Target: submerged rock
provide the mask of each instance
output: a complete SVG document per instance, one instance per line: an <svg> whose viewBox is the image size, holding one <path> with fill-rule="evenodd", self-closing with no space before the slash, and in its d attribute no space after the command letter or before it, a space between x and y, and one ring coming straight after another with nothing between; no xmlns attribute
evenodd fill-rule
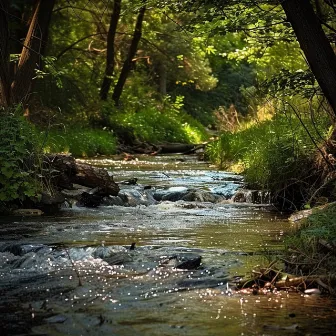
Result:
<svg viewBox="0 0 336 336"><path fill-rule="evenodd" d="M154 192L153 196L155 200L160 201L170 201L175 202L179 200L188 193L188 192L192 190L185 187L172 187L168 189L161 189Z"/></svg>
<svg viewBox="0 0 336 336"><path fill-rule="evenodd" d="M132 206L145 205L145 206L157 204L157 202L153 197L151 190L147 189L142 191L131 189L125 189L120 191L118 196L124 201L124 206Z"/></svg>
<svg viewBox="0 0 336 336"><path fill-rule="evenodd" d="M225 197L225 199L229 199L234 196L238 189L242 187L242 184L240 183L227 183L229 184L222 185L217 187L211 188L211 192L218 195Z"/></svg>
<svg viewBox="0 0 336 336"><path fill-rule="evenodd" d="M225 199L221 196L207 191L201 190L197 191L193 191L188 193L184 196L180 200L187 201L205 202L216 203L221 201Z"/></svg>
<svg viewBox="0 0 336 336"><path fill-rule="evenodd" d="M202 257L197 255L193 255L185 254L178 258L178 262L176 266L177 269L184 269L191 270L196 269L201 265Z"/></svg>
<svg viewBox="0 0 336 336"><path fill-rule="evenodd" d="M160 266L165 266L164 265L173 267L179 269L192 270L196 269L201 265L202 257L199 255L191 253L182 253L168 258L160 262Z"/></svg>
<svg viewBox="0 0 336 336"><path fill-rule="evenodd" d="M49 250L51 250L51 248L45 245L41 244L4 244L4 245L0 247L0 252L9 252L17 256L22 256L31 252L36 252L40 250L45 248Z"/></svg>
<svg viewBox="0 0 336 336"><path fill-rule="evenodd" d="M269 191L265 190L254 190L242 189L238 189L234 196L232 197L232 201L241 203L244 202L258 204L269 204L271 201L271 194Z"/></svg>
<svg viewBox="0 0 336 336"><path fill-rule="evenodd" d="M191 202L195 201L198 202L207 202L214 203L222 201L224 199L222 196L212 192L204 190L189 189L185 187L172 187L172 188L161 190L156 191L153 196L157 201L167 201L176 202L181 200Z"/></svg>
<svg viewBox="0 0 336 336"><path fill-rule="evenodd" d="M12 214L15 216L41 216L43 213L43 211L39 209L16 209L18 210L14 210Z"/></svg>

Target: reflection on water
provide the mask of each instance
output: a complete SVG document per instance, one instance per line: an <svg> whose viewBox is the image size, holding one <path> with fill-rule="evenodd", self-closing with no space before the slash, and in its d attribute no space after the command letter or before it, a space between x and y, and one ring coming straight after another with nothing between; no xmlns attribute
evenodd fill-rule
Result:
<svg viewBox="0 0 336 336"><path fill-rule="evenodd" d="M73 208L64 210L56 217L2 219L0 223L1 238L0 245L0 312L2 316L0 327L1 334L27 334L30 327L33 334L62 335L266 335L334 335L336 303L331 299L294 293L271 293L264 295L237 294L233 291L232 276L244 276L255 265L263 262L281 248L282 237L291 226L285 217L266 205L218 203L163 202L156 205L132 207L111 206L94 209ZM213 171L204 163L197 163L190 157L171 156L133 162L99 160L99 164L110 168L117 181L137 176L139 183L160 187L182 186L208 188L219 186L226 181L241 181L239 176ZM182 260L195 260L202 256L200 268L186 270L178 267ZM128 248L132 242L136 243L135 251Z"/></svg>

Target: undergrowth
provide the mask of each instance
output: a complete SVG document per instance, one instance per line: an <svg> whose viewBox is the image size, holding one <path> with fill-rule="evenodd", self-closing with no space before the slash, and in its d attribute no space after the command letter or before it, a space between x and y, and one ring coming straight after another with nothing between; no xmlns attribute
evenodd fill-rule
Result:
<svg viewBox="0 0 336 336"><path fill-rule="evenodd" d="M129 100L128 103L117 109L110 103L104 105L101 110L102 120L102 125L107 126L118 135L118 130L122 129L127 131L133 135L136 140L155 143L166 142L199 143L206 140L208 136L204 126L198 121L183 111L183 97L179 97L173 102L168 98L162 102L148 98L147 101L135 101Z"/></svg>
<svg viewBox="0 0 336 336"><path fill-rule="evenodd" d="M332 203L320 209L317 209L308 217L299 223L299 228L285 239L286 252L288 256L288 268L293 272L299 274L302 272L306 274L327 274L335 278L336 260L335 254L336 248L336 203Z"/></svg>
<svg viewBox="0 0 336 336"><path fill-rule="evenodd" d="M305 110L301 111L301 122L297 116L283 106L272 118L261 122L257 121L243 124L236 132L224 131L216 142L209 146L207 153L210 160L218 164L221 168L230 169L244 174L245 180L251 188L264 189L270 190L278 201L285 207L294 208L305 204L313 190L315 181L310 181L310 176L314 175L314 156L317 150L316 145L322 143L327 136L330 123L328 117L322 116L313 124ZM306 130L302 125L303 121Z"/></svg>
<svg viewBox="0 0 336 336"><path fill-rule="evenodd" d="M46 142L44 146L44 151L51 153L70 153L76 157L91 157L97 155L111 155L116 153L116 137L110 132L99 129L85 129L70 127L70 128L55 130L50 130L46 137Z"/></svg>
<svg viewBox="0 0 336 336"><path fill-rule="evenodd" d="M9 202L22 202L28 198L38 196L42 187L41 176L40 151L38 137L33 126L23 117L22 106L6 110L0 111L0 213L5 210Z"/></svg>

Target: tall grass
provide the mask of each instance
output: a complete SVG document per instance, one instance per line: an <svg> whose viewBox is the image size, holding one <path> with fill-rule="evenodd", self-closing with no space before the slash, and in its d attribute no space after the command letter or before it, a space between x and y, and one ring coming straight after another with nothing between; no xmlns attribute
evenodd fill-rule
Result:
<svg viewBox="0 0 336 336"><path fill-rule="evenodd" d="M302 189L309 189L309 180L309 174L313 172L314 156L317 150L316 145L322 143L327 134L331 122L326 115L320 115L313 123L306 110L307 106L302 105L295 113L288 106L282 105L271 119L260 122L256 120L244 124L236 132L223 132L218 140L208 148L208 156L214 162L227 169L233 168L245 174L245 179L251 187L270 190L287 201L297 203L303 202L308 198L307 191ZM301 122L297 116L296 113L301 115Z"/></svg>

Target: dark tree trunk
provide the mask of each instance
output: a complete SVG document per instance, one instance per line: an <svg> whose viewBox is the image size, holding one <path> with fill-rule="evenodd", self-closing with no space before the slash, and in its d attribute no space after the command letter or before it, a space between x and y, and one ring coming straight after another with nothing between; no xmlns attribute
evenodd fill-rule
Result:
<svg viewBox="0 0 336 336"><path fill-rule="evenodd" d="M291 24L302 49L313 73L324 94L336 115L336 57L332 48L322 28L318 18L314 11L310 1L306 0L286 0L281 2L281 4L287 16L288 20Z"/></svg>
<svg viewBox="0 0 336 336"><path fill-rule="evenodd" d="M108 93L110 89L112 82L114 73L115 61L115 39L118 22L120 17L121 5L121 0L115 0L113 10L111 17L109 29L107 37L107 47L106 66L105 73L102 84L100 92L100 96L102 100L107 100Z"/></svg>
<svg viewBox="0 0 336 336"><path fill-rule="evenodd" d="M12 102L16 103L23 102L28 100L33 78L35 74L36 67L41 68L41 57L43 54L47 42L49 25L53 8L55 4L55 0L37 0L35 6L26 38L24 44L18 65L18 69L12 84Z"/></svg>
<svg viewBox="0 0 336 336"><path fill-rule="evenodd" d="M165 64L162 62L160 62L159 67L159 91L161 95L165 96L167 93L167 70Z"/></svg>
<svg viewBox="0 0 336 336"><path fill-rule="evenodd" d="M0 0L0 107L7 107L10 102L10 71L9 66L10 62L9 39L9 27L8 22L9 0Z"/></svg>
<svg viewBox="0 0 336 336"><path fill-rule="evenodd" d="M132 61L136 54L137 48L142 35L142 26L146 9L146 6L141 6L137 19L134 32L129 51L127 57L125 61L117 83L114 90L112 97L114 101L116 106L118 106L121 95L127 78L132 68Z"/></svg>

